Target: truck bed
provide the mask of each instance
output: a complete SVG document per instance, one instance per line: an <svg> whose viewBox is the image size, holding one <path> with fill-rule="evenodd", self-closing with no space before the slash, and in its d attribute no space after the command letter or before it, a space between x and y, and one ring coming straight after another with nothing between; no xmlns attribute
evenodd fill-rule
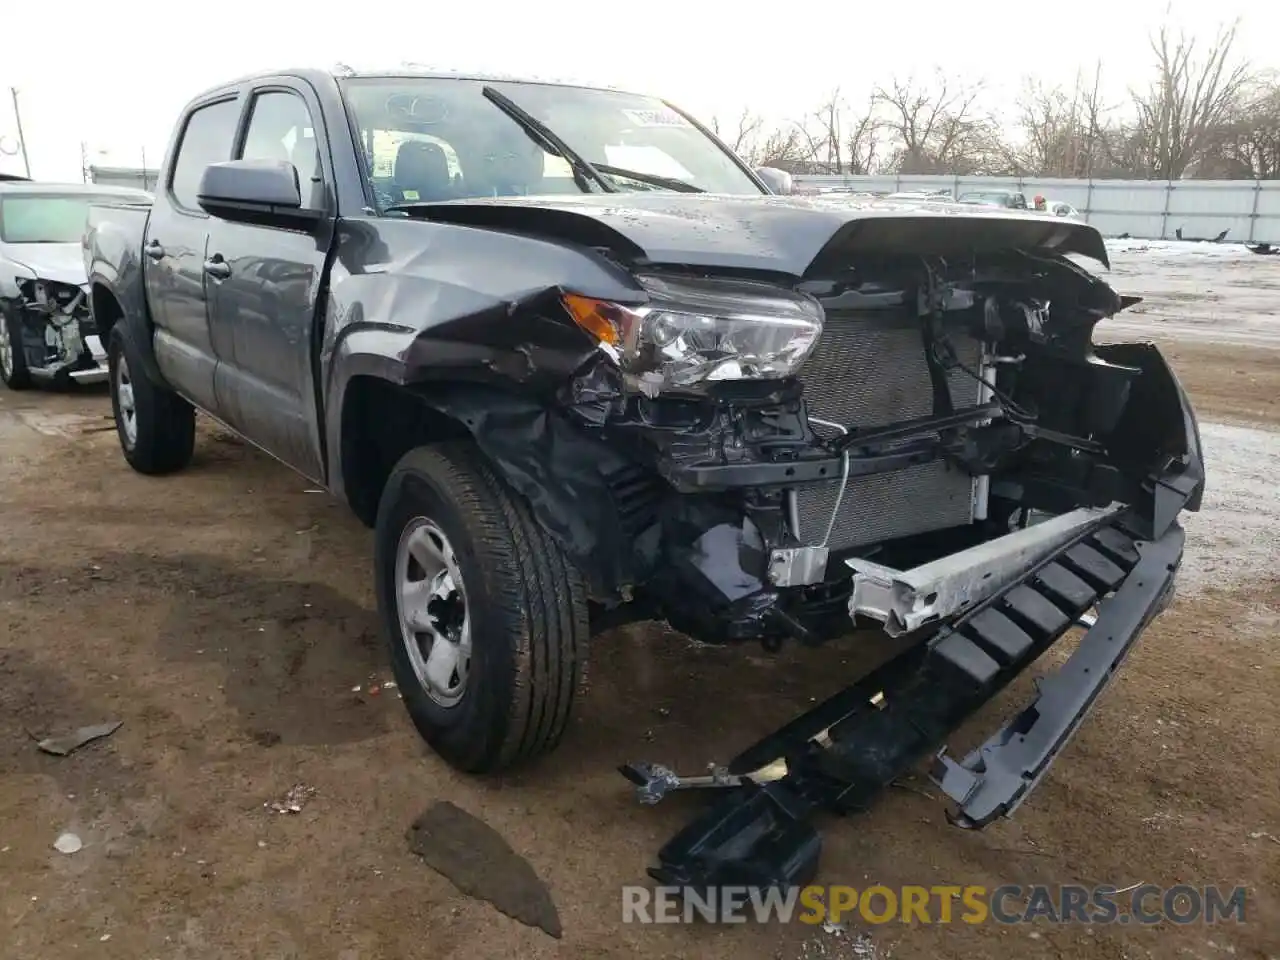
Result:
<svg viewBox="0 0 1280 960"><path fill-rule="evenodd" d="M146 310L143 296L141 255L151 205L139 203L104 203L91 205L84 240L85 265L90 283L96 278L105 282L115 293L125 315L145 316ZM95 301L92 308L97 311L100 305Z"/></svg>

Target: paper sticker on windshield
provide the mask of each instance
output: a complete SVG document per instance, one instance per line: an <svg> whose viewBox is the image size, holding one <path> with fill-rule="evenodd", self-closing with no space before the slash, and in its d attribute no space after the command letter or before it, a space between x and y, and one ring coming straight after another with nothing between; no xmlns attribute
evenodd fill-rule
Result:
<svg viewBox="0 0 1280 960"><path fill-rule="evenodd" d="M621 112L635 125L641 127L690 127L689 122L677 112L665 109L645 110L632 110L628 109Z"/></svg>

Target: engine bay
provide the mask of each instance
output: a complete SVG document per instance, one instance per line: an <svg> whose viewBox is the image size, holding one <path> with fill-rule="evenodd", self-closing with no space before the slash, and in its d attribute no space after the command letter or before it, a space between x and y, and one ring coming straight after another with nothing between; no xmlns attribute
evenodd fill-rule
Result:
<svg viewBox="0 0 1280 960"><path fill-rule="evenodd" d="M627 389L609 363L597 363L576 379L567 412L580 426L624 448L667 483L650 506L663 543L644 592L671 624L706 640L760 639L773 648L788 637L815 644L847 631L852 559L899 567L925 563L1024 528L1039 518L1117 503L1138 506L1150 497L1151 476L1184 454L1175 382L1154 347L1092 344L1096 323L1135 303L1066 258L1012 255L949 262L911 258L865 262L831 279L807 280L798 288L822 303L826 322L818 345L796 377L779 380L725 382L694 396L651 395Z"/></svg>

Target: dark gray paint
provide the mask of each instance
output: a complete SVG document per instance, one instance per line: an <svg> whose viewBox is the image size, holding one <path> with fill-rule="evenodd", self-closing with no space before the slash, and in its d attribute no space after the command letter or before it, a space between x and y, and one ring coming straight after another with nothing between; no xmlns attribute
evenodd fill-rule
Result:
<svg viewBox="0 0 1280 960"><path fill-rule="evenodd" d="M371 216L374 205L334 76L316 71L290 71L241 80L203 93L184 112L232 96L241 104L240 143L254 92L289 88L308 101L320 140L328 217L296 230L233 222L176 207L166 189L182 122L176 126L146 226L132 213L103 209L92 217L85 256L100 296L112 296L154 349L157 372L180 392L310 478L344 492L338 445L342 406L353 377L372 376L399 384L437 380L520 383L536 394L553 389L595 349L582 331L523 309L562 290L636 303L644 298L630 271L650 263L798 278L829 260L840 262L869 250L904 250L920 254L1014 248L1089 255L1106 261L1101 237L1094 228L1055 218L942 204L856 203L763 195L754 197L651 193L474 201L414 206L411 219ZM146 241L159 240L165 255L156 262L126 250L125 235L139 251ZM218 253L232 266L229 278L209 278L203 263ZM136 288L139 259L147 279L145 300Z"/></svg>
<svg viewBox="0 0 1280 960"><path fill-rule="evenodd" d="M821 256L849 256L873 251L939 255L1018 249L1048 253L1079 253L1108 264L1104 241L1095 227L1049 215L948 203L771 196L750 197L691 194L641 193L472 200L410 206L412 214L434 220L544 232L619 247L655 263L773 272L802 277Z"/></svg>

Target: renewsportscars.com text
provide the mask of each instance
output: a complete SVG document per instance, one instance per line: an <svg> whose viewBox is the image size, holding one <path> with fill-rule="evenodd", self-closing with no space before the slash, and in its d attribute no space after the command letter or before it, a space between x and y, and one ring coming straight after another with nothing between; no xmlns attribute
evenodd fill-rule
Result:
<svg viewBox="0 0 1280 960"><path fill-rule="evenodd" d="M622 918L624 923L769 922L821 924L827 922L859 921L870 924L902 923L907 924L1015 924L1031 922L1140 925L1245 922L1245 888L1141 885L1121 889L1111 886L1009 884L991 888L974 885L891 886L810 886L785 890L726 886L709 888L628 886L622 889Z"/></svg>

